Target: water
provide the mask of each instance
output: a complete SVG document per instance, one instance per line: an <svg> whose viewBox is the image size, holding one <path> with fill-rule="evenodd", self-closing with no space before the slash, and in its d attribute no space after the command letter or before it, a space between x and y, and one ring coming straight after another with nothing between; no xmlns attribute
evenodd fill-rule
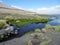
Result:
<svg viewBox="0 0 60 45"><path fill-rule="evenodd" d="M45 27L47 25L42 23L37 24L33 23L35 24L29 24L22 27L20 27L18 33L19 31L19 35L25 34L24 33L24 32L28 32L33 31L36 29L41 29ZM60 16L54 15L50 16L47 16L52 19L54 19L46 24L49 24L53 26L55 26L60 25Z"/></svg>
<svg viewBox="0 0 60 45"><path fill-rule="evenodd" d="M33 23L35 24L29 24L22 27L19 27L18 31L18 35L14 37L19 37L23 35L23 34L27 32L34 31L36 29L41 29L45 27L47 25L42 23L37 24ZM53 26L55 26L60 25L60 16L56 16L58 15L54 16L47 16L52 19L54 20L51 21L47 23Z"/></svg>
<svg viewBox="0 0 60 45"><path fill-rule="evenodd" d="M20 36L27 32L34 31L36 30L34 29L41 29L45 27L45 24L39 23L41 24L37 24L33 23L35 24L29 24L22 27L19 27L18 31L19 35L17 36Z"/></svg>
<svg viewBox="0 0 60 45"><path fill-rule="evenodd" d="M34 30L38 28L39 29L41 29L45 27L45 24L41 23L37 24L33 23L35 24L29 24L24 26L19 29L22 30ZM56 16L58 15L50 15L52 16L47 16L52 19L54 20L51 21L47 23L53 26L55 26L60 25L60 15Z"/></svg>
<svg viewBox="0 0 60 45"><path fill-rule="evenodd" d="M60 15L53 15L49 17L54 20L51 21L47 23L53 26L55 26L60 25Z"/></svg>

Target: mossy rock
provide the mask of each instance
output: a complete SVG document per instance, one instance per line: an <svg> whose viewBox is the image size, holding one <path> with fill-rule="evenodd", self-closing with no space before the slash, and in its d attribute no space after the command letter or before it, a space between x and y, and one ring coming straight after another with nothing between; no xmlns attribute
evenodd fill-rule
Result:
<svg viewBox="0 0 60 45"><path fill-rule="evenodd" d="M7 21L11 21L15 19L11 16L6 16L5 19Z"/></svg>
<svg viewBox="0 0 60 45"><path fill-rule="evenodd" d="M33 34L32 35L32 36L30 40L28 41L27 45L46 45L50 43L51 41L51 39L47 37L47 36L42 33L35 33Z"/></svg>
<svg viewBox="0 0 60 45"><path fill-rule="evenodd" d="M42 31L39 29L35 29L35 33L40 33Z"/></svg>
<svg viewBox="0 0 60 45"><path fill-rule="evenodd" d="M42 30L43 34L44 33L47 31L44 27Z"/></svg>
<svg viewBox="0 0 60 45"><path fill-rule="evenodd" d="M47 45L53 40L50 38L47 39L49 40L44 41L39 44L36 45ZM31 40L29 40L27 44L28 45L33 45L31 42Z"/></svg>
<svg viewBox="0 0 60 45"><path fill-rule="evenodd" d="M0 20L0 29L5 28L7 26L6 21L7 20Z"/></svg>
<svg viewBox="0 0 60 45"><path fill-rule="evenodd" d="M48 38L47 41L42 42L40 45L49 45L49 43L53 40L50 38Z"/></svg>

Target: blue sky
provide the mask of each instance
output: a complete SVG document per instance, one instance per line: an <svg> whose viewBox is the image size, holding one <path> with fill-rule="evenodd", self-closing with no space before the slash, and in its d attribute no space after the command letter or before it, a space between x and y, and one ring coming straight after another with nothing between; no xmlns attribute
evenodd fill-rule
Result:
<svg viewBox="0 0 60 45"><path fill-rule="evenodd" d="M60 0L1 0L3 3L13 6L13 7L17 7L17 8L25 9L25 10L36 11L39 12L40 11L41 13L48 13L48 12L46 12L49 9L50 11L52 11L50 10L52 8L54 9L54 8L57 8L58 7L60 9ZM60 13L60 10L59 13ZM53 11L55 11L53 10ZM41 11L42 11L42 12ZM45 11L45 12L44 11ZM56 12L55 12L56 13Z"/></svg>

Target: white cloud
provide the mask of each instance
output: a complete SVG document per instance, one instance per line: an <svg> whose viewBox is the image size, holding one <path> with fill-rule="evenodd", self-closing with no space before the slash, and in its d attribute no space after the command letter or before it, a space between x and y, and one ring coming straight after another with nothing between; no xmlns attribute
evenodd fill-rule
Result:
<svg viewBox="0 0 60 45"><path fill-rule="evenodd" d="M33 9L26 9L29 11L35 12L35 10Z"/></svg>
<svg viewBox="0 0 60 45"><path fill-rule="evenodd" d="M16 6L12 5L12 7L13 7L25 10L35 12L42 14L60 14L60 5L55 6L47 8L48 7L44 7L35 9L30 8L32 9L25 9L18 6Z"/></svg>
<svg viewBox="0 0 60 45"><path fill-rule="evenodd" d="M24 9L18 6L11 5L11 7L12 7L20 9Z"/></svg>
<svg viewBox="0 0 60 45"><path fill-rule="evenodd" d="M60 14L60 5L52 7L48 7L50 8L44 7L36 9L35 9L30 10L29 8L29 11L33 11L41 14Z"/></svg>

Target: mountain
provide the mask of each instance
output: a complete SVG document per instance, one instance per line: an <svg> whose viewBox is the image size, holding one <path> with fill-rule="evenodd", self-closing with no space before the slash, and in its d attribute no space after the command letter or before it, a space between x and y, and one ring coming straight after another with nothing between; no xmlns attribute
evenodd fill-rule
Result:
<svg viewBox="0 0 60 45"><path fill-rule="evenodd" d="M31 17L35 15L36 14L38 14L36 12L32 12L20 9L13 7L12 7L9 5L3 4L5 3L0 2L0 16L4 17L7 16L11 16L11 14L14 18L14 16L17 17L21 17L25 16L26 18L26 16Z"/></svg>

